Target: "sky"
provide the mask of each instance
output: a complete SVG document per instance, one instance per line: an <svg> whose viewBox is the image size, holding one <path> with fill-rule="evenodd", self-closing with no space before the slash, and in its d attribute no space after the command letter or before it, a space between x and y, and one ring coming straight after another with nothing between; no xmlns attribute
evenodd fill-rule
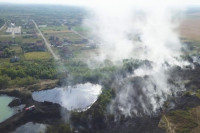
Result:
<svg viewBox="0 0 200 133"><path fill-rule="evenodd" d="M171 5L200 5L200 1L198 0L0 0L0 2L8 3L23 4L52 4L71 5L75 5L82 6L80 5L87 6L94 6L94 5L98 6L99 4L103 5L105 4L109 5L113 5L113 3L120 5L126 3L130 4L131 5L143 5L141 6L150 5L158 5L162 4Z"/></svg>

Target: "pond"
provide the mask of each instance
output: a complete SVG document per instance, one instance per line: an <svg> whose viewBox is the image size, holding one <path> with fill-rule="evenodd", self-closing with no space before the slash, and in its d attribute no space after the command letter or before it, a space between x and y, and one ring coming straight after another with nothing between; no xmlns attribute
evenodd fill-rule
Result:
<svg viewBox="0 0 200 133"><path fill-rule="evenodd" d="M66 108L69 110L74 110L83 111L87 109L96 101L98 97L101 93L102 92L101 88L102 88L101 86L97 84L86 83L84 84L79 84L74 86L62 87L57 87L53 89L41 91L37 91L32 93L32 96L34 100L41 102L48 101L48 102L57 103Z"/></svg>
<svg viewBox="0 0 200 133"><path fill-rule="evenodd" d="M46 125L44 124L30 122L26 123L26 124L19 127L13 132L11 133L41 133L45 132L46 128Z"/></svg>
<svg viewBox="0 0 200 133"><path fill-rule="evenodd" d="M0 123L7 119L13 115L14 115L15 112L14 109L10 108L8 105L13 99L13 97L11 97L4 95L0 95Z"/></svg>

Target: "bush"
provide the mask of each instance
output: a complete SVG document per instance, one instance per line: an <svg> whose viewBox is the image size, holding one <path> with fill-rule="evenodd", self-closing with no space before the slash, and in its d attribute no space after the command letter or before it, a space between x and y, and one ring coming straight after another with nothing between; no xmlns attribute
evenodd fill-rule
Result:
<svg viewBox="0 0 200 133"><path fill-rule="evenodd" d="M59 125L53 126L48 126L45 132L48 133L72 133L71 129L69 124L63 124Z"/></svg>
<svg viewBox="0 0 200 133"><path fill-rule="evenodd" d="M0 89L3 89L8 87L9 85L9 81L11 80L10 77L6 76L8 75L3 75L1 76L0 77Z"/></svg>

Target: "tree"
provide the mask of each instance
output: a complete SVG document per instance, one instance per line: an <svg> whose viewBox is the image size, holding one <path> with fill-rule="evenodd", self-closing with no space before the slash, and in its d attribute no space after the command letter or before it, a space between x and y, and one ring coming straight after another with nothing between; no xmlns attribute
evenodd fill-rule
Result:
<svg viewBox="0 0 200 133"><path fill-rule="evenodd" d="M10 57L12 54L8 48L5 48L3 52L4 52L4 56L6 57Z"/></svg>
<svg viewBox="0 0 200 133"><path fill-rule="evenodd" d="M8 87L9 83L10 79L11 81L10 77L6 76L8 75L3 75L1 76L0 77L0 89L4 89Z"/></svg>

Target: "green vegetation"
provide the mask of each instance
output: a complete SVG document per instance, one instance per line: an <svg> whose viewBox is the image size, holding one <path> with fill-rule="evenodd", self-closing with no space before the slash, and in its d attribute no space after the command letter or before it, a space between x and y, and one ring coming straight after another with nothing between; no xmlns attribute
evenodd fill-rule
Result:
<svg viewBox="0 0 200 133"><path fill-rule="evenodd" d="M70 125L68 124L62 124L60 125L52 126L48 126L45 132L48 133L73 133L71 130Z"/></svg>
<svg viewBox="0 0 200 133"><path fill-rule="evenodd" d="M194 95L198 97L199 99L200 97L200 90L199 89L195 91L189 90L191 91L187 91L183 94L186 95L190 96Z"/></svg>
<svg viewBox="0 0 200 133"><path fill-rule="evenodd" d="M0 65L0 80L1 84L0 89L4 89L8 87L17 87L30 85L35 83L40 79L56 79L58 75L57 75L58 73L54 64L53 61L33 61L31 62L23 62L12 64L8 63L4 63Z"/></svg>
<svg viewBox="0 0 200 133"><path fill-rule="evenodd" d="M199 128L196 128L199 126L199 122L197 118L200 117L200 114L198 113L200 108L198 107L187 110L176 110L171 112L165 116L163 116L159 124L160 127L163 128L167 129L171 128L171 130L173 130L177 133L188 133L194 131L199 132ZM167 118L167 122L166 120ZM169 126L171 127L168 127Z"/></svg>
<svg viewBox="0 0 200 133"><path fill-rule="evenodd" d="M9 85L9 81L12 79L6 75L1 75L0 78L0 89L5 88Z"/></svg>
<svg viewBox="0 0 200 133"><path fill-rule="evenodd" d="M6 58L13 56L15 53L15 51L9 48L4 48L3 53L4 54L0 56Z"/></svg>
<svg viewBox="0 0 200 133"><path fill-rule="evenodd" d="M199 99L200 97L200 90L197 90L195 94Z"/></svg>
<svg viewBox="0 0 200 133"><path fill-rule="evenodd" d="M74 30L78 32L89 32L89 29L86 27L80 26L76 26L72 28L74 29L72 30Z"/></svg>
<svg viewBox="0 0 200 133"><path fill-rule="evenodd" d="M58 33L48 33L47 38L50 38L51 36L55 36L55 38L58 37L60 41L64 41L67 40L73 43L75 43L77 41L82 41L83 39L79 36L76 34L72 32L63 32L65 33L60 32Z"/></svg>
<svg viewBox="0 0 200 133"><path fill-rule="evenodd" d="M68 27L66 26L48 26L44 28L40 28L41 31L44 32L58 31L67 31L68 29Z"/></svg>
<svg viewBox="0 0 200 133"><path fill-rule="evenodd" d="M22 52L22 48L18 46L11 46L11 48L10 46L11 50L15 51L15 54L21 54Z"/></svg>
<svg viewBox="0 0 200 133"><path fill-rule="evenodd" d="M50 53L48 52L29 52L24 54L26 60L47 60L52 58Z"/></svg>

